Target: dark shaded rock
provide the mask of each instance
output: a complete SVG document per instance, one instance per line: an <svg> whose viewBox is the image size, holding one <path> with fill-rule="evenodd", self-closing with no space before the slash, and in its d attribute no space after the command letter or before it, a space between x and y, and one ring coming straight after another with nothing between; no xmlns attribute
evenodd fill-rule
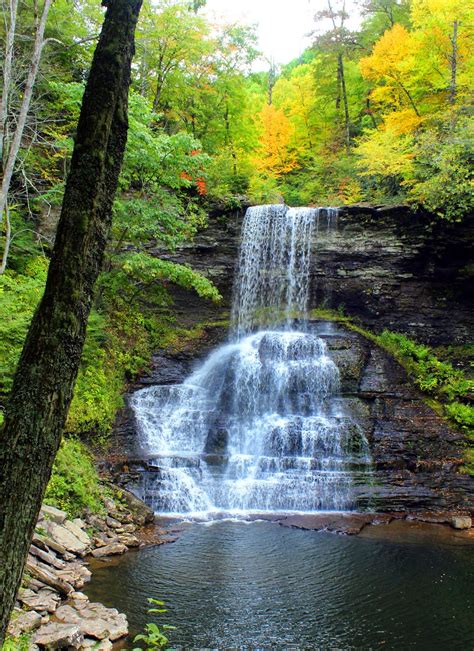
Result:
<svg viewBox="0 0 474 651"><path fill-rule="evenodd" d="M311 306L342 307L346 314L357 318L369 329L380 331L385 328L404 333L434 345L469 342L474 328L474 314L472 310L473 285L469 270L474 248L474 219L469 214L461 224L450 224L432 216L412 212L408 206L377 206L356 205L341 207L336 228L320 228L315 236L313 260L311 270ZM225 305L230 306L235 267L237 260L243 209L210 216L208 227L191 243L172 256L156 249L156 254L181 263L186 263L201 271L215 282L224 297ZM217 318L221 310L198 298L191 292L177 288L173 294L180 321L188 324Z"/></svg>
<svg viewBox="0 0 474 651"><path fill-rule="evenodd" d="M125 489L120 489L120 498L126 502L127 507L132 514L135 523L141 526L154 522L155 516L153 510L131 492Z"/></svg>
<svg viewBox="0 0 474 651"><path fill-rule="evenodd" d="M228 440L228 432L226 428L220 426L212 429L208 434L204 451L207 454L219 455L224 453L226 451Z"/></svg>

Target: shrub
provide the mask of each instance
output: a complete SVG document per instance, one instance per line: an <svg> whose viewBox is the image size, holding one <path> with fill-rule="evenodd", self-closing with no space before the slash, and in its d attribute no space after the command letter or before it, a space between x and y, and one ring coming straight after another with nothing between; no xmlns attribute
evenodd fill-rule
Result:
<svg viewBox="0 0 474 651"><path fill-rule="evenodd" d="M76 517L87 509L93 512L102 512L102 492L97 473L91 456L83 444L76 439L67 437L63 439L54 463L52 476L48 485L45 497L45 503L56 506L66 511L71 517Z"/></svg>

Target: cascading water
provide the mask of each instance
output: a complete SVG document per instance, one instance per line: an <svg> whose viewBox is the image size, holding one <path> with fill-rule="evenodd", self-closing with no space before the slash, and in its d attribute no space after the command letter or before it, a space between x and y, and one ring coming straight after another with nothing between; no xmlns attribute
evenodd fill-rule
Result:
<svg viewBox="0 0 474 651"><path fill-rule="evenodd" d="M306 328L312 240L325 216L328 227L335 221L336 209L288 208L282 205L250 207L245 218L233 306L230 342L217 349L182 385L154 386L134 393L132 403L139 426L142 446L155 461L158 473L142 482L140 493L159 512L181 514L224 512L346 510L353 506L352 469L367 465L370 460L367 442L356 424L341 408L338 398L339 371L327 352L324 341Z"/></svg>

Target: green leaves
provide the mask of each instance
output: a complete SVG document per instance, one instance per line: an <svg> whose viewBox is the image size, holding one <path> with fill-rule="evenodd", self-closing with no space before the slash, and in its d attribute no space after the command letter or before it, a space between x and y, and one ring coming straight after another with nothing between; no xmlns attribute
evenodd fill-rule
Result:
<svg viewBox="0 0 474 651"><path fill-rule="evenodd" d="M178 264L158 258L155 258L145 253L136 253L123 256L122 261L122 269L135 283L143 286L151 284L158 281L170 282L187 289L193 289L200 296L211 300L217 304L222 298L214 284L201 274L184 265Z"/></svg>
<svg viewBox="0 0 474 651"><path fill-rule="evenodd" d="M464 431L474 436L474 408L472 404L474 396L474 381L470 379L460 370L454 368L451 364L439 360L428 347L420 345L401 334L385 331L380 335L375 340L392 353L405 367L418 387L424 392L435 397L443 403L445 413L454 424Z"/></svg>
<svg viewBox="0 0 474 651"><path fill-rule="evenodd" d="M144 642L146 647L137 647L132 651L158 651L166 648L169 640L165 633L167 631L176 630L176 627L168 625L162 625L161 628L155 623L147 623L145 626L145 632L137 635L134 639L134 642ZM159 606L161 608L151 608L146 611L150 614L159 614L167 612L167 609L163 607L165 602L152 598L148 598L148 603Z"/></svg>

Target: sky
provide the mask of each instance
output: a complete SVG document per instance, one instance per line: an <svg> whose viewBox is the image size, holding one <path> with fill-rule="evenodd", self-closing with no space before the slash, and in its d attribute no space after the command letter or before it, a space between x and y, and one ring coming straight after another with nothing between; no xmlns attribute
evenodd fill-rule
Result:
<svg viewBox="0 0 474 651"><path fill-rule="evenodd" d="M314 19L315 13L326 7L326 0L207 0L206 8L203 13L220 22L242 22L248 24L258 23L259 48L268 60L273 59L278 64L287 63L301 54L312 41L308 34L315 28ZM263 61L258 61L255 66L256 71L268 69L268 64Z"/></svg>

